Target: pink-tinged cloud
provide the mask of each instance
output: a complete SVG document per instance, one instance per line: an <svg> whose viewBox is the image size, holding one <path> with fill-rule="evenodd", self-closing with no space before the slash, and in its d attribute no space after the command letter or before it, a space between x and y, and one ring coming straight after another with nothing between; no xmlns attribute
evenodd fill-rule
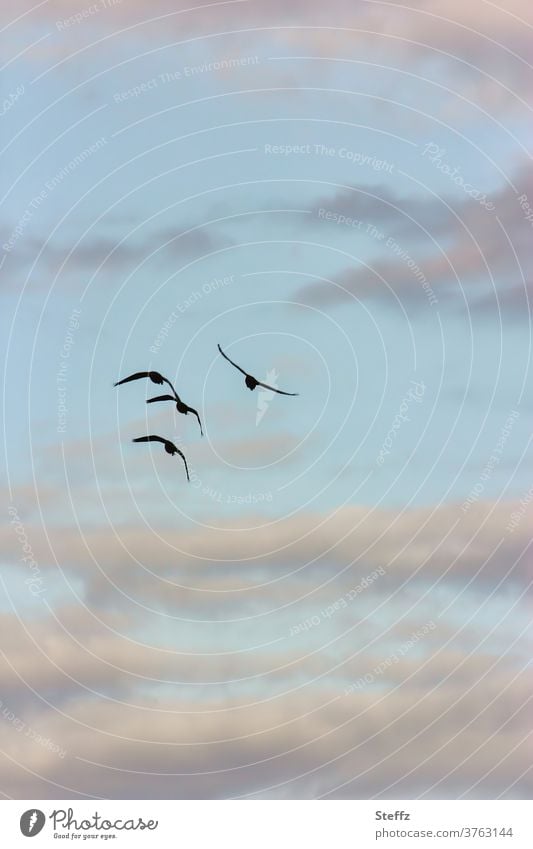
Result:
<svg viewBox="0 0 533 849"><path fill-rule="evenodd" d="M431 576L433 580L461 581L476 574L478 579L492 584L509 570L509 580L524 587L531 579L531 557L527 550L528 533L527 520L507 532L516 503L478 502L463 510L459 504L397 512L350 506L331 513L312 513L270 522L259 513L220 523L216 530L203 525L195 529L158 528L157 534L142 526L85 529L83 535L70 527L57 527L47 540L40 529L27 523L26 532L45 581L60 579L56 561L67 579L81 581L91 606L120 605L129 598L152 609L183 610L190 602L202 610L227 607L230 612L244 600L276 606L282 593L288 604L309 593L317 606L331 597L327 582L338 574L346 591L379 566L387 571L387 581L396 585L400 581ZM18 543L9 527L0 537L5 562L17 563Z"/></svg>
<svg viewBox="0 0 533 849"><path fill-rule="evenodd" d="M45 707L31 715L31 725L65 751L63 759L46 747L32 742L4 723L0 729L5 787L14 798L95 796L107 798L228 798L241 796L311 798L325 795L332 798L415 797L444 798L463 794L468 798L530 798L531 784L528 776L531 752L526 742L530 727L531 674L495 658L482 657L470 659L454 654L430 660L426 679L415 676L386 694L364 689L348 694L333 680L321 690L308 686L305 691L264 704L252 702L246 707L234 698L225 696L207 706L201 701L181 698L149 700L135 707L80 695L61 713ZM412 658L402 673L413 673Z"/></svg>
<svg viewBox="0 0 533 849"><path fill-rule="evenodd" d="M444 52L474 64L492 51L492 63L515 65L514 75L520 66L527 72L523 60L531 56L529 29L533 24L533 14L528 0L506 0L497 6L487 0L473 0L468 5L455 0L420 0L410 5L391 2L383 4L358 0L335 0L327 4L314 0L297 0L289 4L281 0L246 0L242 2L184 3L179 6L169 0L154 0L148 8L143 2L124 2L82 17L86 3L75 6L67 0L38 4L23 0L17 8L17 15L4 7L3 24L19 17L12 29L42 21L75 43L79 40L92 41L95 32L108 34L121 31L135 39L158 40L162 32L176 34L182 39L204 36L203 51L210 50L219 33L227 33L223 43L242 46L242 38L231 34L235 30L253 30L247 35L248 43L255 44L262 39L284 47L305 46L318 55L340 56L372 42L375 48L385 47L388 57L430 57L433 50ZM80 20L61 29L61 23L77 14L82 14ZM36 51L51 50L49 42L35 46Z"/></svg>

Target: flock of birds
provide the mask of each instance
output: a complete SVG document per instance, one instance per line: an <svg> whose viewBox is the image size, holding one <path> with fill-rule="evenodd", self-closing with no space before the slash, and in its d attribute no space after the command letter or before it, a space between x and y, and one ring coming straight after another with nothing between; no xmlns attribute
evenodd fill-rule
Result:
<svg viewBox="0 0 533 849"><path fill-rule="evenodd" d="M146 400L148 404L157 402L168 401L175 403L178 413L186 415L190 413L197 417L201 435L203 436L202 422L197 410L184 403L177 393L171 381L156 371L144 371L135 373L116 382L115 387L134 381L147 378L157 385L167 384L173 393L158 396ZM225 354L219 343L218 348L221 355L233 366L245 376L245 386L252 391L258 386L281 395L294 396L299 394L284 391L258 380L239 366ZM173 457L177 453L183 460L188 481L190 481L189 472L186 458L182 451L170 440L160 436L151 434L133 439L134 443L141 443L158 442L163 444L166 452Z"/></svg>

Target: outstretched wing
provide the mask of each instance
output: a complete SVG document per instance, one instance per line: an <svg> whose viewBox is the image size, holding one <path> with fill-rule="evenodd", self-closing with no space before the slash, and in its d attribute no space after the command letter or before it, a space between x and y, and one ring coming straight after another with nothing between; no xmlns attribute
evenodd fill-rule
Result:
<svg viewBox="0 0 533 849"><path fill-rule="evenodd" d="M218 349L222 356L239 371L246 376L247 376L247 372L246 372L239 366L228 357L223 351L220 346L220 344L218 344Z"/></svg>
<svg viewBox="0 0 533 849"><path fill-rule="evenodd" d="M159 442L165 444L167 443L167 440L159 436L155 435L148 435L141 437L135 438L131 441L138 443L145 442Z"/></svg>
<svg viewBox="0 0 533 849"><path fill-rule="evenodd" d="M190 483L189 471L188 470L187 462L185 456L182 451L174 446L176 448L176 452L180 455L183 460L185 467L187 478L187 479Z"/></svg>
<svg viewBox="0 0 533 849"><path fill-rule="evenodd" d="M113 384L115 387L138 379L145 378L149 377L149 372L139 372L131 375Z"/></svg>
<svg viewBox="0 0 533 849"><path fill-rule="evenodd" d="M153 398L147 399L146 403L150 403L164 401L174 401L174 403L176 399L173 396L169 395L161 395L163 396L158 396Z"/></svg>
<svg viewBox="0 0 533 849"><path fill-rule="evenodd" d="M203 431L201 421L198 412L194 409L188 406L187 408L189 412L196 416L197 419L199 424L201 435L202 437L203 435Z"/></svg>
<svg viewBox="0 0 533 849"><path fill-rule="evenodd" d="M178 398L177 394L173 385L170 380L169 380L165 377L162 374L163 381L167 383L170 387L174 395L174 400L177 400Z"/></svg>
<svg viewBox="0 0 533 849"><path fill-rule="evenodd" d="M269 390L279 394L290 396L297 396L300 394L298 393L292 393L283 391L268 385L260 381L257 381L258 385L259 385Z"/></svg>

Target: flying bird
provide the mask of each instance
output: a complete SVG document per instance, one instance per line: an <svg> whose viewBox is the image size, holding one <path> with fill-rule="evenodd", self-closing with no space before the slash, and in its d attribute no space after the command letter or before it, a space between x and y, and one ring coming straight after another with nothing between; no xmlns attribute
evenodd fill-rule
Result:
<svg viewBox="0 0 533 849"><path fill-rule="evenodd" d="M148 435L142 437L134 438L132 441L136 443L151 442L159 442L163 444L166 452L172 456L176 454L176 453L180 455L184 463L188 481L190 481L189 473L186 459L182 451L175 446L171 441L156 435Z"/></svg>
<svg viewBox="0 0 533 849"><path fill-rule="evenodd" d="M174 390L174 395L163 395L148 399L146 403L150 404L151 403L163 401L175 401L177 411L182 414L187 415L189 412L196 416L200 427L201 436L203 436L203 431L201 421L198 412L184 403Z"/></svg>
<svg viewBox="0 0 533 849"><path fill-rule="evenodd" d="M244 375L245 375L245 384L250 390L254 390L257 386L261 386L268 390L284 395L291 396L296 396L300 393L292 393L283 391L262 382L246 372L226 355L221 348L220 344L218 344L218 349L222 356Z"/></svg>
<svg viewBox="0 0 533 849"><path fill-rule="evenodd" d="M201 434L203 437L203 431L202 426L198 412L184 403L177 394L173 385L170 381L158 372L154 371L148 372L138 372L115 383L114 386L121 385L138 379L147 378L156 384L161 385L166 382L171 388L173 395L164 395L153 398L147 400L148 403L170 400L175 402L178 412L186 415L190 412L196 416L200 427Z"/></svg>
<svg viewBox="0 0 533 849"><path fill-rule="evenodd" d="M113 384L115 387L132 381L144 378L149 378L154 384L162 385L165 381L171 388L174 393L174 388L169 380L158 372L154 371L147 371L135 373Z"/></svg>

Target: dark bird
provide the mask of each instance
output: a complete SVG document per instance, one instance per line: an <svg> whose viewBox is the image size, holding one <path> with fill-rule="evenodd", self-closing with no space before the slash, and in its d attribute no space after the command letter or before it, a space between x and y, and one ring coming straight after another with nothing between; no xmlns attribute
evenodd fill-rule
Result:
<svg viewBox="0 0 533 849"><path fill-rule="evenodd" d="M218 343L218 349L222 356L244 375L245 375L245 384L250 390L254 390L258 385L276 393L289 396L296 396L300 393L292 393L283 391L262 382L246 372L226 355Z"/></svg>
<svg viewBox="0 0 533 849"><path fill-rule="evenodd" d="M148 399L146 403L151 403L163 401L175 401L177 411L182 414L187 415L189 412L196 416L200 427L201 434L203 437L203 431L201 421L198 412L184 403L174 391L174 395L163 395Z"/></svg>
<svg viewBox="0 0 533 849"><path fill-rule="evenodd" d="M179 454L183 460L187 476L187 480L190 481L189 473L186 459L184 455L171 441L156 435L149 435L133 439L132 441L136 443L151 442L159 442L163 444L166 452L172 456L176 454Z"/></svg>
<svg viewBox="0 0 533 849"><path fill-rule="evenodd" d="M115 387L132 381L144 378L148 378L156 384L161 385L165 382L171 387L174 393L174 388L169 380L158 372L154 371L149 371L147 372L141 372L135 373L113 384Z"/></svg>
<svg viewBox="0 0 533 849"><path fill-rule="evenodd" d="M155 397L147 400L147 403L157 402L170 400L175 402L178 412L186 415L190 412L197 417L199 424L202 437L203 431L202 426L198 412L184 403L178 395L172 383L166 378L158 372L151 371L149 372L138 372L114 384L116 386L124 384L128 382L143 378L148 378L156 384L161 385L166 382L171 388L173 395L164 395Z"/></svg>

